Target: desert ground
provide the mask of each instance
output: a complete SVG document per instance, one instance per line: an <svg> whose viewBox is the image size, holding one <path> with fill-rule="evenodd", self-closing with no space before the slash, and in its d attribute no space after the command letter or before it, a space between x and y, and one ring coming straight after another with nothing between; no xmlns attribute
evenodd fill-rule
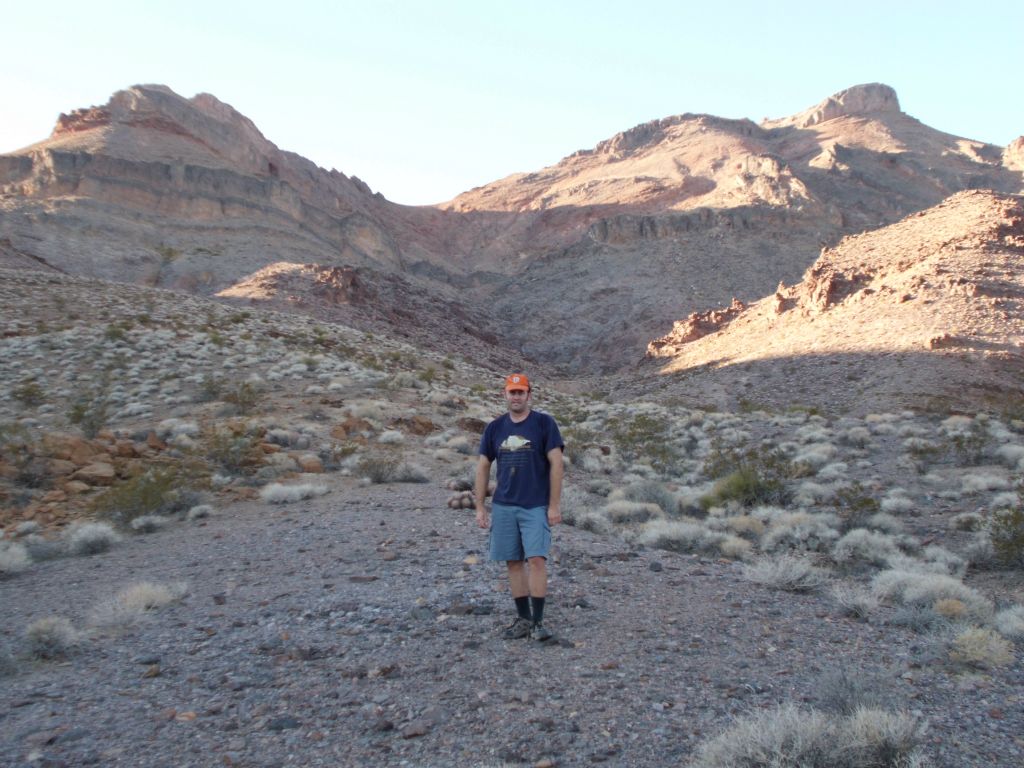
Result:
<svg viewBox="0 0 1024 768"><path fill-rule="evenodd" d="M728 408L674 397L620 398L538 368L534 405L558 419L566 445L565 524L556 529L547 622L556 635L548 644L500 638L513 613L500 564L487 562L485 537L464 502L482 426L501 411L502 370L343 325L171 291L42 272L0 273L0 525L0 760L8 765L243 766L313 765L500 766L664 765L1011 766L1023 764L1024 520L1024 407L1010 396L970 411L935 402L930 407L877 409L743 402Z"/></svg>

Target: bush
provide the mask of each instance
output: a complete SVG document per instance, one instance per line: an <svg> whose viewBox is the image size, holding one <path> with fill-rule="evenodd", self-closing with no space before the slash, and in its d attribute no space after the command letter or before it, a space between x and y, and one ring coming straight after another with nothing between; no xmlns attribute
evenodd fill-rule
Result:
<svg viewBox="0 0 1024 768"><path fill-rule="evenodd" d="M841 584L834 584L831 593L844 615L860 619L865 619L878 608L878 599L869 591L857 586L849 586Z"/></svg>
<svg viewBox="0 0 1024 768"><path fill-rule="evenodd" d="M234 474L243 474L262 463L263 453L259 447L260 439L258 435L248 431L247 425L236 424L217 429L210 429L203 433L201 450L205 458L227 472Z"/></svg>
<svg viewBox="0 0 1024 768"><path fill-rule="evenodd" d="M765 451L754 448L741 452L735 449L722 447L721 443L715 442L705 462L704 471L708 477L717 480L711 492L699 501L705 510L734 500L747 507L757 504L786 504L790 497L784 481L793 475L793 467L780 451Z"/></svg>
<svg viewBox="0 0 1024 768"><path fill-rule="evenodd" d="M988 532L996 557L1001 563L1011 566L1024 566L1024 508L1018 507L1009 509L1000 509L992 512L988 522Z"/></svg>
<svg viewBox="0 0 1024 768"><path fill-rule="evenodd" d="M654 481L639 481L628 485L609 494L609 501L623 500L646 504L655 504L667 515L672 516L678 514L679 498L661 483Z"/></svg>
<svg viewBox="0 0 1024 768"><path fill-rule="evenodd" d="M45 400L45 393L36 381L32 380L27 380L12 388L11 394L14 398L25 407L33 407L42 404Z"/></svg>
<svg viewBox="0 0 1024 768"><path fill-rule="evenodd" d="M107 423L108 417L109 403L107 393L108 381L105 376L96 386L81 388L73 398L66 415L70 423L80 428L84 436L88 438L94 438Z"/></svg>
<svg viewBox="0 0 1024 768"><path fill-rule="evenodd" d="M26 628L25 633L26 649L31 658L42 659L57 659L65 657L78 642L78 634L71 624L69 620L63 617L49 617L35 621Z"/></svg>
<svg viewBox="0 0 1024 768"><path fill-rule="evenodd" d="M187 510L195 501L196 491L186 486L192 477L186 478L180 468L167 466L153 468L142 474L114 485L96 497L91 504L91 509L97 516L110 521L119 527L128 527L135 518L151 515L166 515Z"/></svg>
<svg viewBox="0 0 1024 768"><path fill-rule="evenodd" d="M164 585L143 581L129 586L119 592L113 597L97 604L90 612L88 622L94 627L121 627L133 625L143 618L148 612L180 600L188 593L185 583L175 583Z"/></svg>
<svg viewBox="0 0 1024 768"><path fill-rule="evenodd" d="M254 412L263 398L263 393L253 382L240 382L222 396L223 401L233 406L234 411L239 414L248 414Z"/></svg>
<svg viewBox="0 0 1024 768"><path fill-rule="evenodd" d="M1011 644L991 629L972 627L961 632L953 639L950 650L950 658L955 662L978 668L987 669L1010 665L1014 659Z"/></svg>
<svg viewBox="0 0 1024 768"><path fill-rule="evenodd" d="M979 619L986 619L992 615L993 607L990 601L982 595L951 576L934 573L917 573L904 570L887 570L876 575L872 581L872 591L880 600L889 600L897 604L932 609L937 601L945 599L957 599L963 603L968 614Z"/></svg>
<svg viewBox="0 0 1024 768"><path fill-rule="evenodd" d="M327 494L328 490L325 486L307 484L287 485L273 483L261 489L260 498L265 502L275 504L286 504Z"/></svg>
<svg viewBox="0 0 1024 768"><path fill-rule="evenodd" d="M68 552L73 555L91 555L106 552L113 546L121 541L121 537L108 525L104 523L84 523L68 528L66 533Z"/></svg>
<svg viewBox="0 0 1024 768"><path fill-rule="evenodd" d="M763 558L755 563L744 567L744 577L751 581L775 589L791 592L812 592L827 583L829 576L828 571L814 566L804 558L791 555L782 555L775 558Z"/></svg>
<svg viewBox="0 0 1024 768"><path fill-rule="evenodd" d="M774 709L755 713L738 720L726 731L702 746L693 764L694 768L903 768L921 764L919 746L925 731L924 724L911 715L861 707L848 716L830 716L818 711L801 709L790 704Z"/></svg>
<svg viewBox="0 0 1024 768"><path fill-rule="evenodd" d="M0 577L13 574L18 573L26 569L31 563L31 559L25 546L21 544L4 542L0 541Z"/></svg>
<svg viewBox="0 0 1024 768"><path fill-rule="evenodd" d="M640 544L678 552L712 552L717 553L720 543L729 537L722 533L710 530L697 521L678 521L654 520L645 524L636 540ZM584 527L581 521L578 527Z"/></svg>

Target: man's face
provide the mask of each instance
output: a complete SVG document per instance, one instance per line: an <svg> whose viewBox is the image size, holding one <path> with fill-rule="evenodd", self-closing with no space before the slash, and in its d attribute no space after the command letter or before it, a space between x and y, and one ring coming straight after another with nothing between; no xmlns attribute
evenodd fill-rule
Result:
<svg viewBox="0 0 1024 768"><path fill-rule="evenodd" d="M505 398L507 402L509 411L514 414L524 413L528 409L530 398L530 394L529 390L523 389L511 389L505 391Z"/></svg>

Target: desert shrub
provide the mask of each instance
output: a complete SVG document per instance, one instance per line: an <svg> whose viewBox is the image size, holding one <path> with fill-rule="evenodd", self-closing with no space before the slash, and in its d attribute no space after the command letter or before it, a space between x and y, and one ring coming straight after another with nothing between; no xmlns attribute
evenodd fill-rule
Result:
<svg viewBox="0 0 1024 768"><path fill-rule="evenodd" d="M996 510L991 513L988 522L988 532L996 558L1000 562L1009 566L1024 566L1024 508L1016 507Z"/></svg>
<svg viewBox="0 0 1024 768"><path fill-rule="evenodd" d="M110 525L100 522L78 524L66 529L65 534L68 552L73 555L80 555L84 556L103 553L121 541L121 538Z"/></svg>
<svg viewBox="0 0 1024 768"><path fill-rule="evenodd" d="M273 483L261 489L260 498L265 502L275 504L285 504L307 499L326 494L329 490L324 486L308 484L286 485Z"/></svg>
<svg viewBox="0 0 1024 768"><path fill-rule="evenodd" d="M926 725L911 715L861 707L848 716L831 715L786 704L775 709L756 712L737 720L726 731L702 745L693 764L694 768L903 768L922 765L920 749Z"/></svg>
<svg viewBox="0 0 1024 768"><path fill-rule="evenodd" d="M90 506L93 513L119 527L128 527L135 518L150 515L166 515L187 510L194 502L196 491L188 485L192 480L180 466L162 466L152 468L141 474L115 484L93 499Z"/></svg>
<svg viewBox="0 0 1024 768"><path fill-rule="evenodd" d="M400 430L388 430L381 433L378 438L378 442L382 444L401 444L405 442L405 436Z"/></svg>
<svg viewBox="0 0 1024 768"><path fill-rule="evenodd" d="M829 550L834 542L840 537L834 525L838 522L833 515L825 514L813 514L805 512L783 512L776 515L770 520L768 529L760 541L760 548L766 552L774 552L786 550L816 552Z"/></svg>
<svg viewBox="0 0 1024 768"><path fill-rule="evenodd" d="M11 389L11 396L21 404L26 407L35 407L45 402L45 393L41 387L35 380L30 379L20 383Z"/></svg>
<svg viewBox="0 0 1024 768"><path fill-rule="evenodd" d="M1014 640L1024 640L1024 606L1018 605L998 612L993 619L992 624L995 629L1002 635L1007 638Z"/></svg>
<svg viewBox="0 0 1024 768"><path fill-rule="evenodd" d="M641 460L648 462L658 471L668 471L674 468L679 458L668 434L671 421L665 418L658 418L642 412L629 418L612 417L608 419L607 428L618 451L629 462Z"/></svg>
<svg viewBox="0 0 1024 768"><path fill-rule="evenodd" d="M109 377L103 376L97 384L83 386L73 395L66 415L69 422L78 427L86 438L94 438L107 423L109 416Z"/></svg>
<svg viewBox="0 0 1024 768"><path fill-rule="evenodd" d="M991 616L994 608L989 600L954 577L942 574L930 573L920 573L891 569L877 574L872 581L871 590L879 599L905 605L932 608L937 601L950 598L959 600L964 604L969 615L982 619Z"/></svg>
<svg viewBox="0 0 1024 768"><path fill-rule="evenodd" d="M186 519L190 521L209 517L213 511L213 507L207 504L199 504L190 508L186 514Z"/></svg>
<svg viewBox="0 0 1024 768"><path fill-rule="evenodd" d="M962 491L967 494L971 494L985 491L996 490L1005 490L1009 488L1010 484L1006 478L998 475L983 472L975 474L967 474L962 479Z"/></svg>
<svg viewBox="0 0 1024 768"><path fill-rule="evenodd" d="M91 626L104 628L123 627L135 624L149 612L180 600L187 594L187 586L183 583L159 584L143 581L131 585L123 589L111 598L98 603L89 611L88 622Z"/></svg>
<svg viewBox="0 0 1024 768"><path fill-rule="evenodd" d="M862 562L881 567L886 565L893 556L897 555L900 551L895 540L890 536L861 528L857 528L848 532L833 545L832 552L832 558L837 563Z"/></svg>
<svg viewBox="0 0 1024 768"><path fill-rule="evenodd" d="M243 415L252 413L257 409L263 398L263 392L255 382L243 381L228 389L221 397L223 401L231 406L234 413Z"/></svg>
<svg viewBox="0 0 1024 768"><path fill-rule="evenodd" d="M932 607L920 605L901 605L894 611L889 621L892 626L903 628L919 634L931 633L940 634L948 632L951 626L949 619L940 615Z"/></svg>
<svg viewBox="0 0 1024 768"><path fill-rule="evenodd" d="M757 541L763 534L766 528L764 523L759 519L749 515L738 515L725 518L724 523L725 527L735 535Z"/></svg>
<svg viewBox="0 0 1024 768"><path fill-rule="evenodd" d="M31 558L25 546L19 543L0 541L0 577L8 576L23 571L28 568L31 563Z"/></svg>
<svg viewBox="0 0 1024 768"><path fill-rule="evenodd" d="M662 484L656 481L647 480L632 483L620 489L613 491L609 496L609 501L623 500L645 504L655 504L667 515L674 515L678 512L679 498Z"/></svg>
<svg viewBox="0 0 1024 768"><path fill-rule="evenodd" d="M728 535L718 543L718 548L722 556L727 558L741 560L749 557L753 549L753 545L750 541L734 535Z"/></svg>
<svg viewBox="0 0 1024 768"><path fill-rule="evenodd" d="M829 580L829 572L813 565L806 558L785 554L774 558L762 558L744 568L744 577L753 582L775 589L792 592L810 592L822 586Z"/></svg>
<svg viewBox="0 0 1024 768"><path fill-rule="evenodd" d="M971 532L980 530L984 524L984 519L980 514L972 512L966 512L955 515L950 521L950 527L955 530Z"/></svg>
<svg viewBox="0 0 1024 768"><path fill-rule="evenodd" d="M602 514L612 522L616 524L623 524L642 523L664 516L661 508L655 504L618 499L609 502L603 509Z"/></svg>
<svg viewBox="0 0 1024 768"><path fill-rule="evenodd" d="M151 533L159 530L167 526L172 521L169 517L158 515L142 515L131 520L129 525L132 530L138 533Z"/></svg>
<svg viewBox="0 0 1024 768"><path fill-rule="evenodd" d="M260 448L260 436L246 424L240 423L209 429L203 433L200 451L208 460L227 472L233 474L243 474L249 472L262 463L264 454Z"/></svg>
<svg viewBox="0 0 1024 768"><path fill-rule="evenodd" d="M990 628L970 627L957 634L951 643L949 654L952 661L972 667L987 669L1006 666L1014 661L1011 644Z"/></svg>
<svg viewBox="0 0 1024 768"><path fill-rule="evenodd" d="M818 709L825 712L851 716L859 709L879 707L882 703L881 689L884 683L882 679L866 674L860 669L853 675L844 666L822 674L815 681L813 688Z"/></svg>
<svg viewBox="0 0 1024 768"><path fill-rule="evenodd" d="M78 633L67 618L55 616L36 620L27 627L24 634L27 654L33 658L46 660L64 658L74 647L78 641Z"/></svg>
<svg viewBox="0 0 1024 768"><path fill-rule="evenodd" d="M780 451L751 448L745 451L724 446L716 440L712 445L704 464L704 474L717 481L712 490L700 504L706 509L734 500L746 506L758 504L784 504L790 499L784 480L793 476L793 467Z"/></svg>
<svg viewBox="0 0 1024 768"><path fill-rule="evenodd" d="M394 472L392 482L401 483L426 483L430 481L430 477L426 470L417 464L405 461L399 463Z"/></svg>
<svg viewBox="0 0 1024 768"><path fill-rule="evenodd" d="M838 583L832 586L831 593L844 615L860 619L864 619L877 609L879 601L871 592L858 585L852 586Z"/></svg>
<svg viewBox="0 0 1024 768"><path fill-rule="evenodd" d="M27 551L29 556L33 562L40 562L55 559L66 554L65 546L59 541L50 540L38 534L33 533L25 537L21 542Z"/></svg>
<svg viewBox="0 0 1024 768"><path fill-rule="evenodd" d="M636 539L637 543L662 549L679 552L715 552L721 542L727 538L725 534L710 530L698 522L678 520L669 521L658 519L645 524Z"/></svg>

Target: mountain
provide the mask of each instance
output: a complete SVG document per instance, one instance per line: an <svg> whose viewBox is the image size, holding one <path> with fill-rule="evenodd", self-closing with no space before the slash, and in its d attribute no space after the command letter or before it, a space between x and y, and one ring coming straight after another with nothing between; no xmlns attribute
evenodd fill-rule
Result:
<svg viewBox="0 0 1024 768"><path fill-rule="evenodd" d="M641 361L647 342L668 332L677 318L738 299L753 302L781 281L795 282L825 247L848 235L890 224L964 189L1021 190L1024 165L1021 139L1005 149L936 131L902 112L893 89L876 83L847 89L795 116L760 123L687 113L642 124L540 171L507 177L432 208L394 205L361 181L276 148L245 116L206 93L187 100L162 86L138 86L116 93L106 105L63 114L49 139L0 158L0 264L186 289L208 296L228 291L275 263L329 270L351 268L371 282L399 280L396 290L378 290L380 302L397 301L374 316L350 312L351 322L390 322L397 333L409 333L399 296L418 295L417 328L446 328L451 306L461 307L467 325L506 349L502 354L556 365L573 375L622 369ZM321 299L314 293L288 305L306 312ZM424 343L452 347L458 340L420 333Z"/></svg>
<svg viewBox="0 0 1024 768"><path fill-rule="evenodd" d="M651 360L670 383L665 394L736 407L738 402L776 407L799 405L854 411L867 408L918 407L964 408L981 403L998 408L1021 398L1024 357L1024 196L969 190L883 229L844 239L835 249L826 249L800 280L748 305L736 301L728 308L691 314L647 348Z"/></svg>

